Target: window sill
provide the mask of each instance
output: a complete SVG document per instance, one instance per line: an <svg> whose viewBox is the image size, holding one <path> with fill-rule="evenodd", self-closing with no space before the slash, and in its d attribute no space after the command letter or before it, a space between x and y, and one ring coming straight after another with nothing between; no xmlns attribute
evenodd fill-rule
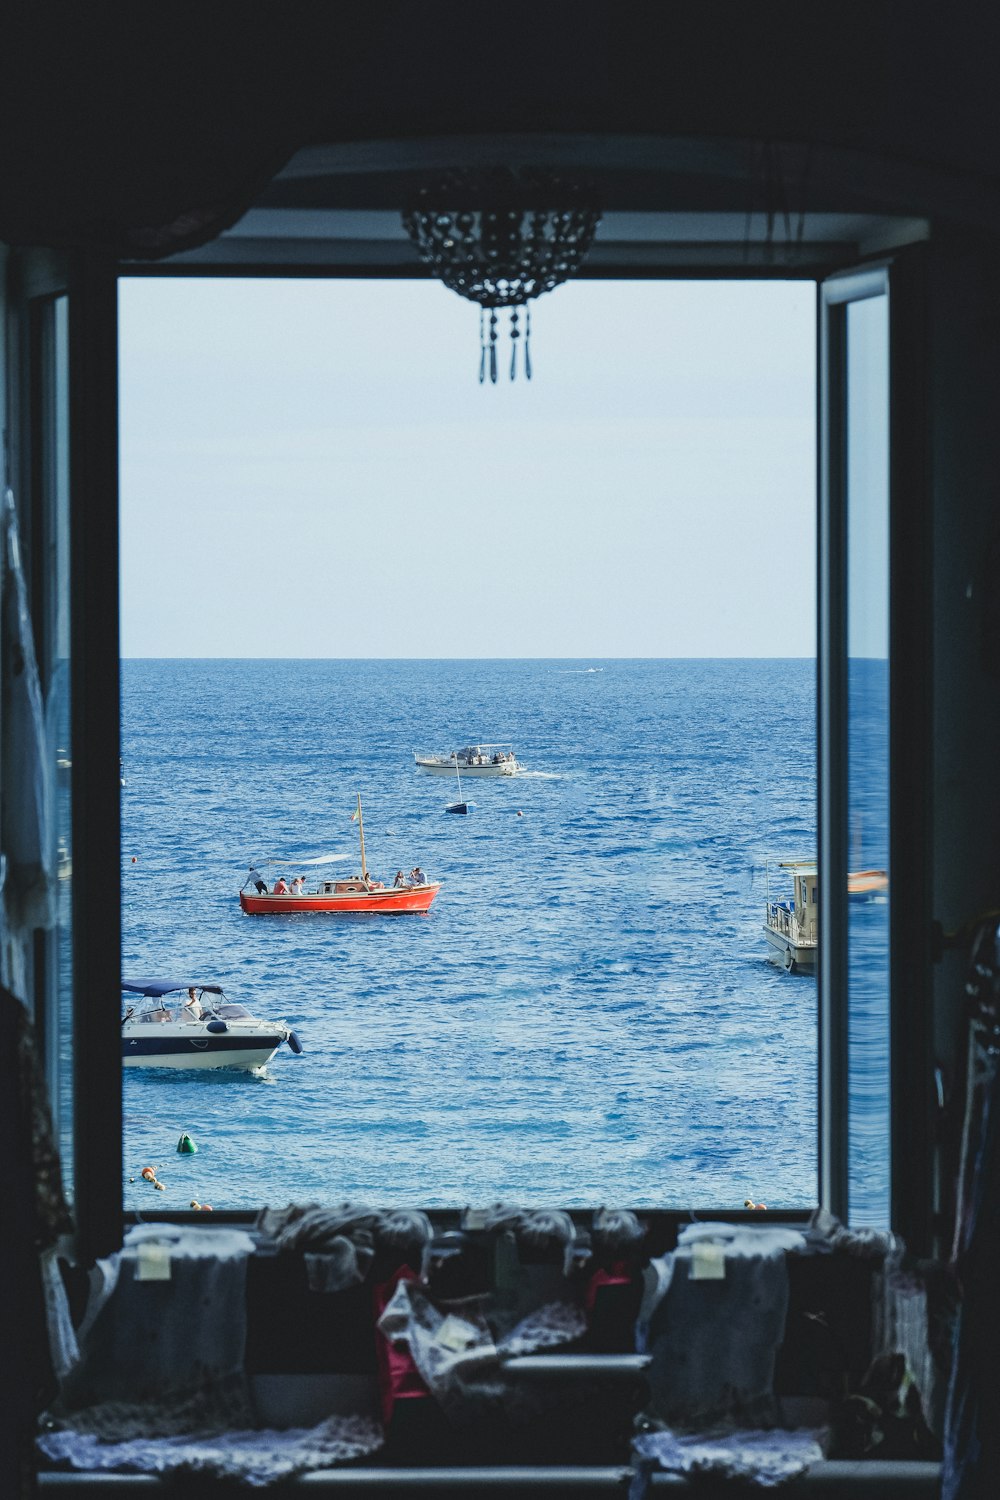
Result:
<svg viewBox="0 0 1000 1500"><path fill-rule="evenodd" d="M634 1473L629 1467L514 1466L481 1468L347 1468L306 1474L277 1488L275 1493L297 1492L316 1500L328 1493L337 1497L432 1495L546 1496L609 1495L625 1496ZM941 1482L941 1465L928 1462L828 1461L818 1464L789 1488L789 1494L834 1500L937 1500ZM39 1476L39 1491L53 1498L81 1491L91 1500L128 1500L132 1496L151 1496L154 1490L176 1490L176 1481L145 1475L47 1472ZM657 1474L651 1480L652 1491L698 1494L707 1500L714 1494L732 1494L731 1488L722 1483L718 1487L668 1474ZM204 1478L197 1481L198 1493L212 1493L217 1484Z"/></svg>

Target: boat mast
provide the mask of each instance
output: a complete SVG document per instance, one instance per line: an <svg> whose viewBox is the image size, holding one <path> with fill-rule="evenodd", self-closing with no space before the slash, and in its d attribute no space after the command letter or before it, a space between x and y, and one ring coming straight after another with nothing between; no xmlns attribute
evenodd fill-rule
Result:
<svg viewBox="0 0 1000 1500"><path fill-rule="evenodd" d="M366 863L362 812L360 792L357 795L357 804L361 857L362 877L367 880L367 872Z"/></svg>

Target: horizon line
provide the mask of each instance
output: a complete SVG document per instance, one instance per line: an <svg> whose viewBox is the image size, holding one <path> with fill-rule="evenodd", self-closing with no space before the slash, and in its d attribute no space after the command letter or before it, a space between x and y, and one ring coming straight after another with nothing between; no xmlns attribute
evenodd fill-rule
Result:
<svg viewBox="0 0 1000 1500"><path fill-rule="evenodd" d="M130 655L120 654L121 662L151 661L207 661L286 662L290 661L397 662L469 662L492 661L544 662L548 661L573 662L696 661L816 661L816 654L750 655L711 655L702 653L691 655L600 656L596 655L572 656L553 655L511 656L322 656L318 655L298 656L205 655L185 656ZM885 658L856 658L880 660Z"/></svg>

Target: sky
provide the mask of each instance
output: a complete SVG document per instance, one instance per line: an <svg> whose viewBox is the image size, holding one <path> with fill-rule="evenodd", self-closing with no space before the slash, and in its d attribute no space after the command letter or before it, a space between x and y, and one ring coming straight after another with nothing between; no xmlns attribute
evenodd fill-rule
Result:
<svg viewBox="0 0 1000 1500"><path fill-rule="evenodd" d="M500 382L479 385L479 310L435 281L132 278L120 282L122 567L122 654L126 657L812 657L815 653L815 288L810 281L574 281L532 305L532 381L508 379L507 317L501 314Z"/></svg>

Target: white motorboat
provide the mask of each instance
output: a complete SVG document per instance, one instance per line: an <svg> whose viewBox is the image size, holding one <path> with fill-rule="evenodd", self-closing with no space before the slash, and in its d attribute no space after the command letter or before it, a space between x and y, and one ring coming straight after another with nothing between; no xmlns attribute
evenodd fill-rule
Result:
<svg viewBox="0 0 1000 1500"><path fill-rule="evenodd" d="M420 755L414 752L415 763L418 769L433 774L453 774L457 770L467 777L511 777L524 769L518 761L510 743L491 743L466 746L447 755Z"/></svg>
<svg viewBox="0 0 1000 1500"><path fill-rule="evenodd" d="M121 988L127 998L121 1028L123 1066L183 1069L234 1069L251 1072L265 1067L283 1041L296 1053L303 1051L297 1035L284 1023L254 1018L242 1005L229 1001L220 986L154 979L123 979Z"/></svg>

